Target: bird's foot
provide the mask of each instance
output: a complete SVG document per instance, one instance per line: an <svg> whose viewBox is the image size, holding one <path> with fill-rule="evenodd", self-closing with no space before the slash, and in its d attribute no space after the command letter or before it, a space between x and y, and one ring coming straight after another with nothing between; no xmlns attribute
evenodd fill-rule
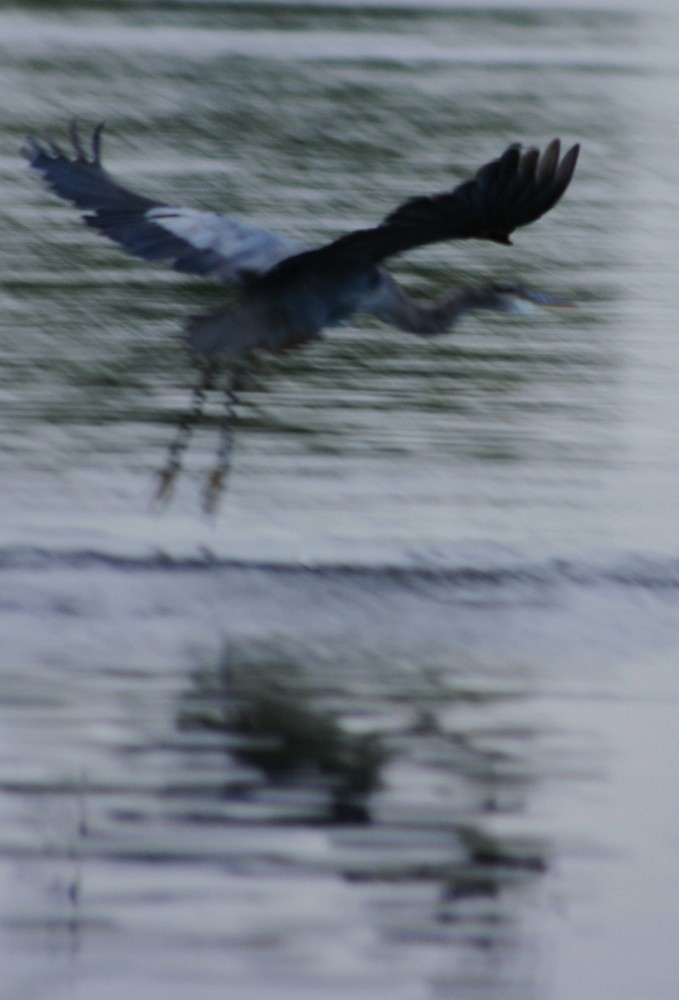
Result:
<svg viewBox="0 0 679 1000"><path fill-rule="evenodd" d="M171 498L174 491L175 481L180 468L179 463L170 463L162 469L158 471L155 477L156 484L153 496L153 501L154 505L163 508L167 506Z"/></svg>
<svg viewBox="0 0 679 1000"><path fill-rule="evenodd" d="M203 493L203 499L202 508L204 512L209 515L215 514L224 491L225 483L228 469L218 466L211 471L208 475Z"/></svg>

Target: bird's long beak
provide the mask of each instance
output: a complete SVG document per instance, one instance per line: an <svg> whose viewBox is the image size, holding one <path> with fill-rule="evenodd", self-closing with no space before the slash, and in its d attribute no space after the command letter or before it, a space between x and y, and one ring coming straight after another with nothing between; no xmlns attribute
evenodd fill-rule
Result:
<svg viewBox="0 0 679 1000"><path fill-rule="evenodd" d="M529 291L524 291L525 301L535 306L559 310L572 310L577 309L577 305L573 302L568 300L542 293ZM521 302L521 297L516 301Z"/></svg>
<svg viewBox="0 0 679 1000"><path fill-rule="evenodd" d="M508 312L525 315L534 313L536 309L547 308L553 310L570 310L578 308L573 302L543 293L530 291L521 287L502 289L500 293L504 303L504 309Z"/></svg>

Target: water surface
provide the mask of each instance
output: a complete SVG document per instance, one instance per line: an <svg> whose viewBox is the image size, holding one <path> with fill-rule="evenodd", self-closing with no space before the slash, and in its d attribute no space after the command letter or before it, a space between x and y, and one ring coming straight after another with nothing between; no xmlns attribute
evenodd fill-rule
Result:
<svg viewBox="0 0 679 1000"><path fill-rule="evenodd" d="M674 284L677 222L676 15L672 10L537 6L163 3L18 6L0 13L2 116L0 613L2 617L0 764L0 948L7 997L260 997L638 1000L676 997L677 953L679 566L679 406ZM378 219L405 198L453 184L512 141L583 143L576 180L560 207L515 239L516 247L436 245L394 263L393 270L413 294L436 295L455 281L490 275L574 299L576 313L468 318L452 336L428 343L358 320L303 352L263 362L243 397L229 491L216 519L200 514L201 481L213 459L218 400L195 438L173 504L161 515L150 506L151 486L195 378L180 341L185 317L223 301L223 291L128 257L90 232L23 170L17 151L26 132L62 138L73 115L86 126L106 119L105 159L112 173L148 195L240 215L313 244Z"/></svg>

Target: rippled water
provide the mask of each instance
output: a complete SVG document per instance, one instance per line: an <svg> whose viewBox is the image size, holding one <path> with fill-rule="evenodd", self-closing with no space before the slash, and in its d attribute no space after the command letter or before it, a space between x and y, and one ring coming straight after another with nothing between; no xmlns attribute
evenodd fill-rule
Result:
<svg viewBox="0 0 679 1000"><path fill-rule="evenodd" d="M679 927L679 819L675 789L679 758L679 398L674 276L678 232L675 10L389 4L161 3L34 4L0 11L1 134L0 541L0 951L6 997L322 998L494 1000L663 1000L676 997ZM313 244L378 219L407 196L443 189L516 139L543 144L555 135L584 145L578 173L562 205L505 247L442 245L414 253L392 267L412 293L435 295L457 279L489 274L576 300L578 311L529 317L470 317L452 336L430 343L359 321L302 352L262 363L242 402L229 492L216 519L200 514L200 483L213 458L218 403L196 436L176 498L162 515L150 508L152 481L189 399L193 375L180 342L183 319L223 298L221 290L130 258L90 233L23 168L17 151L26 132L62 137L73 115L86 125L107 119L105 155L112 172L149 195L240 215Z"/></svg>

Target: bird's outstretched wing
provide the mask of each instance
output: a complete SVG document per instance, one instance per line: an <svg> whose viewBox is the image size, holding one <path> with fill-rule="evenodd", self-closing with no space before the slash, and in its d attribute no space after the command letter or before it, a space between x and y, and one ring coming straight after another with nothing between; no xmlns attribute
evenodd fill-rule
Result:
<svg viewBox="0 0 679 1000"><path fill-rule="evenodd" d="M474 177L443 193L411 199L394 210L376 227L352 232L316 250L307 251L278 265L270 276L300 274L308 270L376 264L389 257L426 244L455 239L481 239L510 245L510 235L516 229L534 222L558 202L570 184L578 159L579 145L574 145L561 159L559 139L554 139L541 154L535 147L523 151L518 144L511 145L500 157L484 165Z"/></svg>
<svg viewBox="0 0 679 1000"><path fill-rule="evenodd" d="M381 227L397 247L396 252L439 240L477 238L509 245L511 233L516 229L534 222L553 207L565 192L572 178L579 153L579 145L574 145L560 160L560 140L554 139L541 155L535 147L522 152L520 145L512 145L499 158L484 165L473 178L442 194L411 199L388 215ZM385 238L385 250L391 250Z"/></svg>
<svg viewBox="0 0 679 1000"><path fill-rule="evenodd" d="M58 196L85 210L84 221L138 257L153 261L169 260L177 271L202 275L211 275L238 286L268 271L282 260L304 249L298 242L227 216L167 205L137 194L118 184L103 167L101 161L101 139L103 124L98 125L94 131L89 152L82 145L76 126L73 122L69 133L73 149L71 154L52 141L41 142L29 136L22 151L28 160L30 167L42 175L47 184Z"/></svg>

